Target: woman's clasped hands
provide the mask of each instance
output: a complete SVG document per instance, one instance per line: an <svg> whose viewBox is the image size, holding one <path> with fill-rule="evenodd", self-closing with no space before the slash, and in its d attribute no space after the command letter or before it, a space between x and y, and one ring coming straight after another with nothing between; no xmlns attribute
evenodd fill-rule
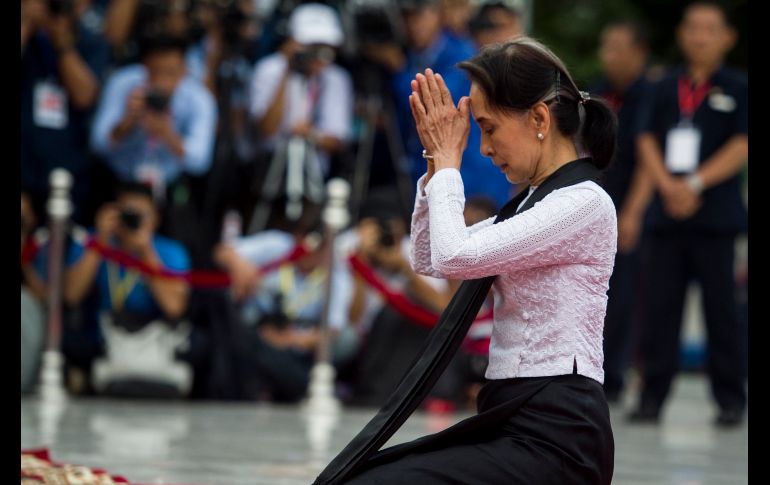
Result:
<svg viewBox="0 0 770 485"><path fill-rule="evenodd" d="M412 113L415 120L418 135L427 155L433 158L428 158L428 178L436 171L445 168L460 168L463 153L467 145L467 141L470 129L469 115L470 111L470 98L464 95L455 106L450 92L440 74L435 73L430 69L426 69L424 74L418 73L411 82L412 92L409 98Z"/></svg>

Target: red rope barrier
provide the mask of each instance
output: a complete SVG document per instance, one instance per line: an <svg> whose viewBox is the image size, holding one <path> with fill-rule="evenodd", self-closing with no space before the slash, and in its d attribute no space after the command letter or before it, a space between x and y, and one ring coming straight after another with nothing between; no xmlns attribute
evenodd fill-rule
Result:
<svg viewBox="0 0 770 485"><path fill-rule="evenodd" d="M134 269L145 275L186 280L191 286L203 288L221 288L229 286L231 282L229 275L224 271L208 270L176 271L161 267L154 267L126 252L103 244L93 237L88 239L85 246L96 250L106 259L117 263L123 267ZM347 260L354 271L359 275L386 300L388 304L405 317L420 325L431 328L438 322L439 315L414 303L402 294L391 289L387 285L368 265L355 255L351 255ZM294 262L309 252L303 245L296 245L292 251L285 256L262 266L258 271L265 273L272 271L284 264ZM21 252L22 265L34 259L41 247L33 238L29 238ZM476 318L475 323L493 319L493 311L490 310Z"/></svg>
<svg viewBox="0 0 770 485"><path fill-rule="evenodd" d="M409 319L423 326L431 328L438 322L439 315L417 305L401 294L390 289L374 271L356 255L351 255L348 259L351 266L368 284L381 294L390 305L397 311ZM491 310L475 318L475 322L490 320L494 317Z"/></svg>
<svg viewBox="0 0 770 485"><path fill-rule="evenodd" d="M34 258L40 250L40 246L37 242L33 237L28 237L24 245L21 249L21 264L24 265L30 263Z"/></svg>
<svg viewBox="0 0 770 485"><path fill-rule="evenodd" d="M106 259L117 263L123 267L134 269L145 275L167 278L183 279L193 286L203 288L219 288L229 286L231 282L228 274L222 271L210 270L176 271L161 267L153 267L126 252L103 244L94 238L90 238L86 244L86 247L95 249ZM293 262L307 254L308 250L302 246L298 245L287 255L259 268L260 272L265 273L275 270L284 263Z"/></svg>

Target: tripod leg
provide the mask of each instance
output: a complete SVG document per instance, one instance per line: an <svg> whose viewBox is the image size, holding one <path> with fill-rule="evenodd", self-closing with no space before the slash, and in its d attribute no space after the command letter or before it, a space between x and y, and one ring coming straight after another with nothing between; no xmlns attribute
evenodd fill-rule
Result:
<svg viewBox="0 0 770 485"><path fill-rule="evenodd" d="M398 128L395 122L394 109L393 104L391 99L385 99L383 108L385 119L385 124L386 135L393 165L396 175L396 184L402 200L402 207L410 214L413 202L413 186L411 178L409 174L407 157L404 151L404 145Z"/></svg>
<svg viewBox="0 0 770 485"><path fill-rule="evenodd" d="M266 225L268 221L272 207L280 187L281 178L286 167L287 160L285 147L279 145L276 150L271 160L269 169L261 188L259 201L252 216L248 227L247 234L252 234L262 230Z"/></svg>
<svg viewBox="0 0 770 485"><path fill-rule="evenodd" d="M317 151L311 149L307 151L306 166L307 175L306 179L307 191L306 189L307 196L312 202L319 204L323 201L324 195L324 179L321 168L319 157Z"/></svg>
<svg viewBox="0 0 770 485"><path fill-rule="evenodd" d="M304 166L308 151L306 146L306 142L303 138L297 137L293 137L289 140L287 154L287 171L286 184L287 204L285 209L285 213L288 220L294 221L298 220L302 213L302 202L304 187Z"/></svg>
<svg viewBox="0 0 770 485"><path fill-rule="evenodd" d="M372 161L375 132L374 125L377 111L375 101L368 99L365 103L365 116L355 161L353 180L353 185L351 193L352 197L353 220L357 220L359 210L369 185L370 177L370 165Z"/></svg>

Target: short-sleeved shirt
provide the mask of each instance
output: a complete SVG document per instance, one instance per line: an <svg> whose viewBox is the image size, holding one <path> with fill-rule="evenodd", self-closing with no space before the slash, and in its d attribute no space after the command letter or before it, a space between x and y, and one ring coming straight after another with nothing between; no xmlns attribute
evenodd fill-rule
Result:
<svg viewBox="0 0 770 485"><path fill-rule="evenodd" d="M123 305L123 309L129 312L148 316L150 318L162 318L163 314L144 278L140 276L128 292ZM174 240L157 235L155 235L152 243L159 258L164 268L175 271L188 271L190 267L190 259L187 251L182 244ZM96 279L96 290L98 294L99 307L100 311L108 311L113 309L111 294L115 293L115 286L110 287L110 272L113 272L113 282L126 282L129 277L125 268L120 267L115 263L111 263L103 260L99 267ZM68 265L75 263L84 254L85 248L82 244L73 244L67 257Z"/></svg>
<svg viewBox="0 0 770 485"><path fill-rule="evenodd" d="M363 335L369 331L377 316L387 303L386 299L376 290L367 284L364 296L364 309L357 322L353 322ZM335 250L335 265L339 268L346 268L352 274L352 270L348 258L357 252L360 244L360 239L357 229L354 227L339 234L336 239ZM403 294L408 298L413 295L408 294L407 288L409 283L407 277L401 273L393 273L385 271L381 268L373 267L375 273L389 289ZM436 290L441 292L448 291L448 282L444 279L422 275L417 276ZM409 236L405 236L400 243L402 256L408 261L411 247ZM332 299L342 299L345 295L346 288L332 286ZM419 302L414 302L419 306Z"/></svg>
<svg viewBox="0 0 770 485"><path fill-rule="evenodd" d="M723 66L714 73L710 80L710 90L695 112L691 123L701 131L699 158L700 164L709 159L734 136L748 134L748 82L745 73ZM729 179L701 193L702 205L692 218L682 221L674 220L664 212L660 195L656 194L647 214L646 226L649 230L661 232L680 231L692 231L704 233L738 233L747 230L747 211L741 196L740 174ZM686 71L681 66L652 86L650 98L644 105L640 120L640 132L654 134L664 154L666 149L666 140L669 130L678 126L681 120L678 99L678 80Z"/></svg>
<svg viewBox="0 0 770 485"><path fill-rule="evenodd" d="M248 323L254 323L264 316L278 312L276 296L280 295L282 302L282 311L294 320L306 326L311 326L321 321L324 303L326 280L326 275L322 268L305 274L296 269L288 262L275 270L265 274L258 291L243 304L243 319ZM276 230L268 230L254 235L242 238L234 243L233 247L238 254L256 266L262 266L280 259L288 254L295 246L294 238L290 234ZM340 330L348 324L348 312L352 295L352 281L347 267L336 264L333 270L331 283L333 289L328 318L329 327Z"/></svg>

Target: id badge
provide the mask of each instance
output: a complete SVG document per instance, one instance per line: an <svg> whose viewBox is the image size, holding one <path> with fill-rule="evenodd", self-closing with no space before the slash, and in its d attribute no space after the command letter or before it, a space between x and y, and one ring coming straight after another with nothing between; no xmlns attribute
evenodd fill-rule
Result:
<svg viewBox="0 0 770 485"><path fill-rule="evenodd" d="M135 175L136 180L141 183L148 184L152 188L153 196L156 201L163 201L165 197L165 181L163 173L157 165L149 163L142 163L136 168Z"/></svg>
<svg viewBox="0 0 770 485"><path fill-rule="evenodd" d="M40 127L54 129L63 129L67 127L68 121L68 104L66 92L63 88L49 81L44 81L36 84L34 88L33 101L33 120L36 125Z"/></svg>
<svg viewBox="0 0 770 485"><path fill-rule="evenodd" d="M701 132L696 128L692 126L680 126L670 130L667 135L665 159L666 167L670 173L692 173L697 170L699 159L699 153L701 138Z"/></svg>

